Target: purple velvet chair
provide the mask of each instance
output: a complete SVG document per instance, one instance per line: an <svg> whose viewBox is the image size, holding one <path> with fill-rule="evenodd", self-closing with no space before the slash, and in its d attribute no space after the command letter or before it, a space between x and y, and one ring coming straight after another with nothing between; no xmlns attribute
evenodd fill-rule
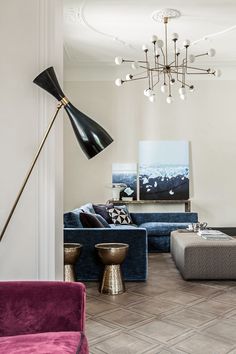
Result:
<svg viewBox="0 0 236 354"><path fill-rule="evenodd" d="M85 286L80 283L39 281L16 281L12 282L0 282L0 354L26 354L30 353L45 354L89 354L87 339L84 334L85 310Z"/></svg>

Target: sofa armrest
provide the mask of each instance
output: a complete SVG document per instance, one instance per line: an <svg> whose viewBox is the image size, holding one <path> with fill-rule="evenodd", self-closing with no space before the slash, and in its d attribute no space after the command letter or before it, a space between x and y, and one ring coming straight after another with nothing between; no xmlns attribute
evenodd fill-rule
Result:
<svg viewBox="0 0 236 354"><path fill-rule="evenodd" d="M80 283L69 283L53 281L11 281L0 283L0 336L6 336L47 332L68 331L84 331L85 306L85 286Z"/></svg>
<svg viewBox="0 0 236 354"><path fill-rule="evenodd" d="M104 268L98 256L97 251L94 246L98 243L125 243L129 244L128 254L124 262L121 267L123 271L125 279L130 281L135 280L140 280L141 281L146 280L147 276L148 255L147 252L147 232L145 228L134 228L130 229L126 228L118 229L96 228L91 229L81 228L76 229L74 228L66 228L64 231L64 242L69 243L81 243L83 247L82 246L80 257L76 264L76 270L77 278L83 281L86 280L93 281L98 279L102 276L103 268Z"/></svg>
<svg viewBox="0 0 236 354"><path fill-rule="evenodd" d="M172 223L170 222L179 223L186 223L184 222L190 223L194 223L198 221L198 214L194 212L164 212L162 213L131 213L131 216L134 223L138 225L149 222L167 222Z"/></svg>

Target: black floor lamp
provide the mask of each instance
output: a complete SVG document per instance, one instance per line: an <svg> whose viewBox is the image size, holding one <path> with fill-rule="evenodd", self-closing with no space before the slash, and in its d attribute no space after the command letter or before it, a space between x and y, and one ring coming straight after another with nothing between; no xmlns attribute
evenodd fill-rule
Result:
<svg viewBox="0 0 236 354"><path fill-rule="evenodd" d="M17 205L40 154L46 140L58 114L61 108L64 107L68 115L77 139L83 151L89 159L93 157L99 153L110 144L113 140L107 132L97 123L81 112L71 104L62 91L59 84L53 67L50 67L45 70L36 77L33 82L54 96L59 101L57 107L56 111L48 127L32 163L10 212L0 235L0 241L1 241Z"/></svg>

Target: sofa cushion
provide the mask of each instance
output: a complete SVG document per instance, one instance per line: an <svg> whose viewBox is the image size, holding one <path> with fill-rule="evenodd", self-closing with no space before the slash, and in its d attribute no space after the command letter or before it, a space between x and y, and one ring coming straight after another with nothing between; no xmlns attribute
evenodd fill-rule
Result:
<svg viewBox="0 0 236 354"><path fill-rule="evenodd" d="M81 206L79 209L84 212L87 213L95 214L95 211L93 207L92 203L88 203L86 204Z"/></svg>
<svg viewBox="0 0 236 354"><path fill-rule="evenodd" d="M137 228L137 225L133 224L127 224L123 225L119 224L110 224L110 227L116 229L133 229Z"/></svg>
<svg viewBox="0 0 236 354"><path fill-rule="evenodd" d="M80 215L80 219L82 224L84 228L104 228L104 226L98 219L95 215L95 214L81 212Z"/></svg>
<svg viewBox="0 0 236 354"><path fill-rule="evenodd" d="M29 354L33 353L40 354L50 353L57 354L73 354L77 353L84 354L89 354L88 345L85 335L81 332L69 332L51 332L32 334L12 336L0 337L0 354Z"/></svg>
<svg viewBox="0 0 236 354"><path fill-rule="evenodd" d="M109 203L111 204L93 204L93 207L95 211L95 213L100 215L106 220L108 224L112 223L112 220L108 212L108 211L109 208L113 208L113 204Z"/></svg>
<svg viewBox="0 0 236 354"><path fill-rule="evenodd" d="M78 208L64 214L64 227L67 228L81 228L83 227L80 219L80 213L82 212L80 208Z"/></svg>
<svg viewBox="0 0 236 354"><path fill-rule="evenodd" d="M158 222L147 222L139 225L139 227L144 228L146 228L148 235L149 236L153 235L155 236L159 236L170 235L171 232L178 229L185 229L190 224L188 223L178 223Z"/></svg>

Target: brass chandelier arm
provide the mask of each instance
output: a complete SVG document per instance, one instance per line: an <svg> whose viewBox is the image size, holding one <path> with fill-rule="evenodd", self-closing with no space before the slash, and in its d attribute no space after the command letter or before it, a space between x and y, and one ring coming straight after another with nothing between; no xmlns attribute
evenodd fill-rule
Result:
<svg viewBox="0 0 236 354"><path fill-rule="evenodd" d="M147 77L149 76L143 76L145 77L134 78L131 80L123 80L123 82L128 82L140 80L149 78Z"/></svg>
<svg viewBox="0 0 236 354"><path fill-rule="evenodd" d="M68 99L65 96L58 104L56 111L49 125L40 145L36 154L34 158L27 174L25 178L21 188L19 191L15 201L11 209L4 226L2 231L0 235L0 243L6 231L6 230L15 210L21 196L24 190L30 176L37 161L45 142L56 119L57 116L61 108L69 103Z"/></svg>

